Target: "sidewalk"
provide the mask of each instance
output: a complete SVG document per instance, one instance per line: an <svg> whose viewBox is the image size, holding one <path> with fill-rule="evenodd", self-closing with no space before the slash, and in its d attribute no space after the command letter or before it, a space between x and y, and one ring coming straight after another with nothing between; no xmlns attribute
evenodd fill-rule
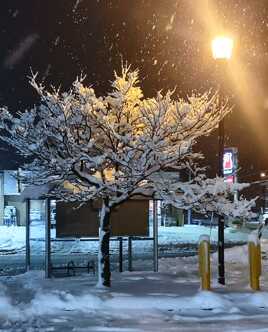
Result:
<svg viewBox="0 0 268 332"><path fill-rule="evenodd" d="M96 287L96 280L87 274L75 277L45 280L43 272L33 271L13 277L0 277L0 331L22 332L69 331L133 332L142 331L207 331L211 332L224 331L268 331L268 265L266 257L268 246L268 240L262 240L263 272L261 279L261 285L262 291L254 293L248 288L248 267L247 246L238 246L225 250L226 266L226 286L217 285L217 255L213 254L211 258L212 274L212 291L204 292L199 290L198 265L196 256L188 257L164 258L159 261L159 272L135 272L113 273L112 288L108 290Z"/></svg>
<svg viewBox="0 0 268 332"><path fill-rule="evenodd" d="M268 331L268 292L253 293L248 288L234 289L232 285L231 290L227 287L217 286L210 292L199 291L199 281L186 282L176 274L162 273L126 272L122 274L117 273L113 274L113 284L110 290L95 288L95 281L89 279L88 275L59 279L45 280L42 272L30 272L19 276L0 279L0 331L41 331L103 331L126 332L149 331L212 331L259 331Z"/></svg>

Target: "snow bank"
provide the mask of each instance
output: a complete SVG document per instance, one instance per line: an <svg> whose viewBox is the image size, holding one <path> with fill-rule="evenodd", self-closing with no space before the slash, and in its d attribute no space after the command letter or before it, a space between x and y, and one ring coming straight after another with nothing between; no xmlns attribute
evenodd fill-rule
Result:
<svg viewBox="0 0 268 332"><path fill-rule="evenodd" d="M134 297L118 296L105 302L105 307L110 309L117 308L117 310L123 310L126 308L133 310L147 310L151 309L162 310L178 310L182 311L195 310L215 310L218 312L222 311L230 313L237 312L238 310L231 301L227 299L222 295L217 294L212 292L204 291L199 291L196 295L189 297L178 296L176 297L171 297L163 295L158 297L154 296L155 297Z"/></svg>
<svg viewBox="0 0 268 332"><path fill-rule="evenodd" d="M159 237L159 244L170 243L190 243L188 244L198 243L198 240L201 235L208 235L211 243L217 243L218 239L218 227L211 227L199 225L185 225L182 227L175 227L177 226L169 227L159 227L158 235ZM225 229L225 242L228 243L247 242L249 232L246 230L240 230L229 227Z"/></svg>
<svg viewBox="0 0 268 332"><path fill-rule="evenodd" d="M268 308L268 293L266 292L256 292L256 293L249 295L247 301L249 304L250 305L262 308Z"/></svg>
<svg viewBox="0 0 268 332"><path fill-rule="evenodd" d="M225 249L224 257L225 259L225 263L239 263L243 264L248 265L248 245L244 245L242 246L236 246L231 248ZM211 255L213 263L216 264L217 264L218 258L218 253L216 252Z"/></svg>
<svg viewBox="0 0 268 332"><path fill-rule="evenodd" d="M13 250L20 251L25 249L25 227L9 226L11 227L4 226L0 226L0 250L4 252L7 251Z"/></svg>
<svg viewBox="0 0 268 332"><path fill-rule="evenodd" d="M11 299L7 294L7 289L1 282L0 285L0 323L2 319L15 321L18 320L22 319L23 316L18 308L12 304Z"/></svg>
<svg viewBox="0 0 268 332"><path fill-rule="evenodd" d="M198 262L198 256L191 256L189 257L181 257L167 258L163 258L159 260L159 272L166 273L167 273L180 276L180 277L177 282L194 281L199 281Z"/></svg>
<svg viewBox="0 0 268 332"><path fill-rule="evenodd" d="M45 272L43 271L35 270L31 270L33 271L29 271L22 274L17 275L10 277L10 280L12 280L16 283L21 283L25 289L30 290L37 290L42 288L45 278ZM4 278L6 277L1 277Z"/></svg>
<svg viewBox="0 0 268 332"><path fill-rule="evenodd" d="M81 317L80 313L91 314L91 317L102 317L104 311L109 317L118 319L123 316L130 317L134 320L144 316L157 315L170 319L172 314L173 319L190 320L191 318L200 320L209 318L214 319L244 319L249 313L260 314L268 313L268 292L250 293L247 288L238 288L235 292L233 287L231 293L223 288L212 291L199 291L197 255L193 257L179 257L175 259L160 259L160 267L165 273L141 272L114 274L114 287L110 290L101 290L94 287L95 282L89 280L88 275L61 279L44 279L43 272L33 271L12 277L0 277L0 326L16 324L18 326L23 322L23 326L37 319L46 320L48 315L56 318L67 317L69 311L73 317ZM242 251L248 246L226 249L226 259L230 261L234 260L247 268L247 261L245 265L241 262ZM246 279L248 275L244 273L245 269L241 269L239 273L240 282ZM175 265L178 275L171 274ZM268 242L264 242L264 250Z"/></svg>
<svg viewBox="0 0 268 332"><path fill-rule="evenodd" d="M185 309L191 309L191 308L195 309L208 310L208 309L213 310L217 310L217 312L224 311L230 313L237 312L238 310L231 301L224 296L210 291L201 291L196 295L192 298L188 298L182 299L187 302L182 306Z"/></svg>
<svg viewBox="0 0 268 332"><path fill-rule="evenodd" d="M0 305L0 318L8 320L24 321L31 318L44 315L59 315L66 311L75 311L87 313L93 313L99 310L116 310L120 312L127 310L141 311L156 310L172 310L176 311L199 310L212 310L218 312L226 312L231 313L239 311L233 304L231 300L226 299L224 296L210 292L198 292L194 297L171 297L164 294L157 296L126 296L126 294L111 294L106 298L101 299L100 295L85 294L83 295L74 295L63 291L55 290L48 292L42 290L37 292L31 302L23 306L14 307L7 296L1 298ZM260 298L255 297L251 301L251 305L259 305L266 302L264 296Z"/></svg>
<svg viewBox="0 0 268 332"><path fill-rule="evenodd" d="M159 245L180 244L194 244L198 243L200 235L208 235L211 243L216 243L218 234L217 231L217 226L212 228L198 225L186 225L183 227L159 227L158 239ZM25 253L25 248L26 232L24 226L0 226L0 253L3 254ZM98 251L98 242L88 242L77 239L76 240L67 242L62 241L56 242L52 242L52 253L67 255L74 253L87 253L91 251L96 252ZM33 223L30 228L31 246L31 253L39 255L45 250L45 244L44 240L45 236L45 228L43 222ZM227 243L248 242L248 232L236 230L228 227L225 231L225 242ZM133 241L133 249L143 251L145 248L151 250L152 241ZM56 238L55 229L51 229L51 238ZM150 228L150 234L152 237L152 228ZM114 244L117 249L117 243Z"/></svg>
<svg viewBox="0 0 268 332"><path fill-rule="evenodd" d="M102 300L96 296L89 294L82 295L76 296L66 292L62 291L55 290L51 292L47 292L41 291L37 293L26 310L25 309L25 314L31 317L32 315L37 316L35 315L53 314L58 311L72 311L76 310L88 313L101 308Z"/></svg>

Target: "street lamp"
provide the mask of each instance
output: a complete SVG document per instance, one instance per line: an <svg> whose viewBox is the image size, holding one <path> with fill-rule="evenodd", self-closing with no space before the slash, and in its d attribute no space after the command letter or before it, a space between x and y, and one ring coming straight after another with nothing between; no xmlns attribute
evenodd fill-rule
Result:
<svg viewBox="0 0 268 332"><path fill-rule="evenodd" d="M223 66L231 58L233 49L233 39L229 37L225 36L219 36L213 39L211 46L212 46L212 54L214 59ZM225 278L224 255L224 217L219 216L218 223L218 283L225 285ZM223 171L223 166L224 144L224 120L222 119L219 124L219 151L218 156L219 154L218 165L218 174L221 178L224 176Z"/></svg>
<svg viewBox="0 0 268 332"><path fill-rule="evenodd" d="M260 174L261 179L262 178L266 178L267 177L267 173L264 171L263 170Z"/></svg>
<svg viewBox="0 0 268 332"><path fill-rule="evenodd" d="M233 45L234 43L232 38L224 36L218 36L212 40L212 50L213 58L216 60L222 59L223 60L228 60L232 57Z"/></svg>

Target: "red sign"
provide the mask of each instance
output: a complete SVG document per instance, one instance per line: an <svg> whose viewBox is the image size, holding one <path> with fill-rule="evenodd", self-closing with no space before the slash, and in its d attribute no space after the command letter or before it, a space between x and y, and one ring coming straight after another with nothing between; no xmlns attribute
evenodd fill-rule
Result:
<svg viewBox="0 0 268 332"><path fill-rule="evenodd" d="M227 174L232 174L234 170L234 162L233 158L234 158L232 151L226 151L224 152L223 165L223 169L224 175Z"/></svg>

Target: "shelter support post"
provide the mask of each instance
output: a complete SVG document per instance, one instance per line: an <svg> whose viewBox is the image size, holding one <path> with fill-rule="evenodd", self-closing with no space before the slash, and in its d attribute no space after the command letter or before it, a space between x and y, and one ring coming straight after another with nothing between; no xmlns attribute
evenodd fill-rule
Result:
<svg viewBox="0 0 268 332"><path fill-rule="evenodd" d="M45 206L45 276L46 278L50 278L51 276L51 222L50 199L46 199Z"/></svg>
<svg viewBox="0 0 268 332"><path fill-rule="evenodd" d="M29 271L31 267L30 256L30 199L26 199L26 244L25 242L26 248L26 255L25 260L26 258L25 265L25 270L28 271Z"/></svg>
<svg viewBox="0 0 268 332"><path fill-rule="evenodd" d="M128 238L128 271L130 271L130 273L133 269L132 264L132 238L130 235Z"/></svg>
<svg viewBox="0 0 268 332"><path fill-rule="evenodd" d="M158 272L158 221L157 204L157 200L154 200L153 203L153 241L154 261L154 272Z"/></svg>
<svg viewBox="0 0 268 332"><path fill-rule="evenodd" d="M121 237L119 237L119 272L123 272L123 238Z"/></svg>

